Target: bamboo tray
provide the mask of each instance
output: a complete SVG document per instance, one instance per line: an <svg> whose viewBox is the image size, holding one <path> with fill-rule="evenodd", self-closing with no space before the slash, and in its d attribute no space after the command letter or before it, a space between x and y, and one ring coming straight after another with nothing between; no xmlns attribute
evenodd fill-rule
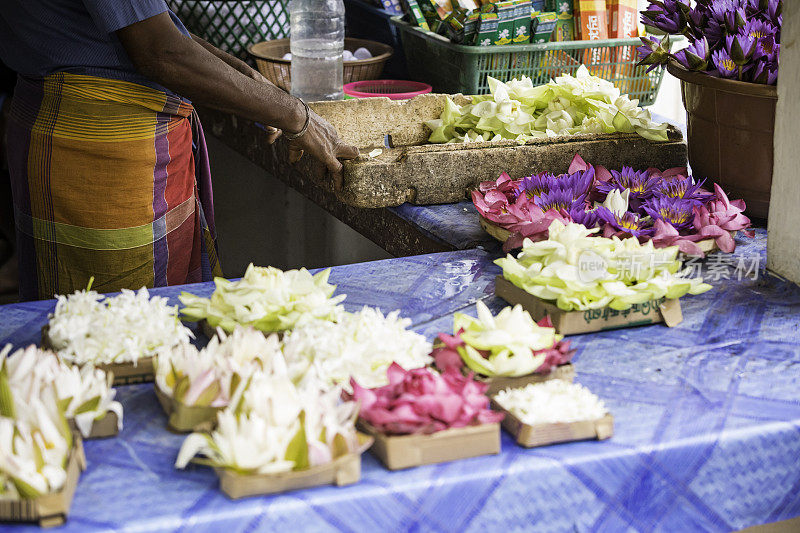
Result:
<svg viewBox="0 0 800 533"><path fill-rule="evenodd" d="M86 462L81 439L75 436L73 449L69 456L66 470L67 474L66 480L61 490L57 492L40 496L36 498L27 500L13 500L0 498L0 521L21 522L36 522L42 528L58 527L64 524L68 515L81 472L86 466Z"/></svg>
<svg viewBox="0 0 800 533"><path fill-rule="evenodd" d="M154 384L154 391L161 406L168 418L167 426L169 430L178 433L184 433L198 431L209 431L216 427L217 414L223 408L204 406L189 406L177 401L172 397L163 392L157 384Z"/></svg>
<svg viewBox="0 0 800 533"><path fill-rule="evenodd" d="M396 470L475 457L483 455L498 454L500 450L500 424L494 423L449 429L426 435L384 435L364 420L359 419L358 428L376 439L371 451L389 470Z"/></svg>
<svg viewBox="0 0 800 533"><path fill-rule="evenodd" d="M119 420L116 413L108 411L104 417L98 420L94 420L89 436L85 437L81 436L84 440L114 437L119 434ZM70 427L75 434L80 434L80 433L73 419L69 420Z"/></svg>
<svg viewBox="0 0 800 533"><path fill-rule="evenodd" d="M664 323L669 327L674 327L682 321L682 313L678 299L655 300L644 304L636 304L627 310L619 311L607 308L568 312L534 296L514 285L501 276L496 276L495 295L503 299L511 305L520 304L535 320L539 320L545 316L549 315L557 332L562 335L577 334L660 323Z"/></svg>
<svg viewBox="0 0 800 533"><path fill-rule="evenodd" d="M232 499L236 499L253 496L273 494L306 488L328 485L344 486L359 482L361 475L361 454L369 448L373 441L371 437L358 433L359 445L359 451L342 456L327 464L314 467L300 471L294 471L274 474L246 475L240 474L221 468L213 468L219 478L221 491Z"/></svg>
<svg viewBox="0 0 800 533"><path fill-rule="evenodd" d="M535 373L517 377L477 377L482 381L490 385L485 394L491 397L495 395L502 390L509 388L520 388L532 383L540 383L554 379L558 379L572 383L575 377L575 369L574 365L569 363L555 367L552 371L545 374Z"/></svg>
<svg viewBox="0 0 800 533"><path fill-rule="evenodd" d="M581 421L569 423L558 423L531 425L525 424L510 412L499 405L496 401L492 400L492 408L506 414L501 426L511 435L519 445L527 448L544 446L554 444L586 440L605 440L613 437L613 415L607 414L598 420Z"/></svg>
<svg viewBox="0 0 800 533"><path fill-rule="evenodd" d="M113 385L124 385L151 382L154 380L153 357L145 357L138 359L135 365L131 362L119 363L101 364L95 365L95 367L113 375ZM42 326L41 341L42 348L55 351L48 334L48 325Z"/></svg>

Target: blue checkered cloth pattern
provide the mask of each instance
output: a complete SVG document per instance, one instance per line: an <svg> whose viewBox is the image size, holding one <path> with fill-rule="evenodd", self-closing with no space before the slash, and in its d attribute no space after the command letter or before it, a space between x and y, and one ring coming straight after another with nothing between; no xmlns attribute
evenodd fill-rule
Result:
<svg viewBox="0 0 800 533"><path fill-rule="evenodd" d="M125 530L214 532L291 531L547 531L726 531L800 516L800 394L800 288L770 277L756 267L764 267L766 234L760 229L754 239L741 238L734 256L716 255L703 264L715 290L683 300L684 321L675 328L656 325L575 336L577 380L601 396L615 417L615 434L611 440L579 442L529 450L518 447L504 434L501 454L389 473L367 452L360 483L343 488L325 487L233 502L221 494L213 471L199 465L180 472L172 467L183 437L169 433L150 384L120 387L118 395L125 408L125 427L118 438L86 442L88 470L82 475L65 531ZM439 331L451 332L454 311L475 312L475 302L481 298L496 312L505 304L493 296L494 256L478 249L335 267L330 275L350 310L374 304L386 311L397 309L413 320L413 328L432 339ZM9 342L19 346L39 342L39 331L53 307L52 300L0 307L0 345ZM174 300L182 289L208 296L213 289L212 283L153 290Z"/></svg>

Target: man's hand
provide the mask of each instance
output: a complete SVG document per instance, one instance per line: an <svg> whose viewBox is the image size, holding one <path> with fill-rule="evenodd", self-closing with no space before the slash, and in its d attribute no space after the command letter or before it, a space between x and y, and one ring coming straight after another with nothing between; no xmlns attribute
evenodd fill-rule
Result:
<svg viewBox="0 0 800 533"><path fill-rule="evenodd" d="M138 72L165 87L198 103L269 125L274 131L268 130L268 140L273 141L279 137L282 130L299 133L305 122L305 109L300 101L292 97L241 61L203 42L186 37L174 25L169 15L165 12L118 30L116 34ZM340 158L347 159L357 157L357 149L342 143L333 126L311 111L307 133L289 145L295 157L306 151L324 163L332 175L335 186L340 187L342 179Z"/></svg>
<svg viewBox="0 0 800 533"><path fill-rule="evenodd" d="M342 163L338 159L353 159L359 156L358 148L343 143L332 125L309 108L309 124L306 133L298 139L289 142L289 159L291 163L298 161L306 151L327 166L336 190L341 190L343 183Z"/></svg>

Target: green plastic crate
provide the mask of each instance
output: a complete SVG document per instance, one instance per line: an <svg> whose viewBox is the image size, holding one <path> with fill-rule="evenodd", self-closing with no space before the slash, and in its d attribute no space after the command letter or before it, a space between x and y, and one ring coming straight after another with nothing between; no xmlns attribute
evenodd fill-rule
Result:
<svg viewBox="0 0 800 533"><path fill-rule="evenodd" d="M249 59L247 49L249 45L257 42L288 37L290 28L288 5L289 0L234 1L230 0L167 0L168 7L174 11L189 30L220 49L245 60Z"/></svg>
<svg viewBox="0 0 800 533"><path fill-rule="evenodd" d="M663 69L655 69L648 74L645 67L636 67L636 47L641 44L639 38L586 41L576 41L481 47L454 44L442 36L409 24L395 16L391 22L399 28L410 76L415 80L431 84L437 93L489 94L487 75L503 81L528 75L535 85L547 83L551 78L567 73L574 73L583 63L588 54L596 54L590 72L612 82L633 99L638 99L641 106L650 105L655 101L663 76Z"/></svg>

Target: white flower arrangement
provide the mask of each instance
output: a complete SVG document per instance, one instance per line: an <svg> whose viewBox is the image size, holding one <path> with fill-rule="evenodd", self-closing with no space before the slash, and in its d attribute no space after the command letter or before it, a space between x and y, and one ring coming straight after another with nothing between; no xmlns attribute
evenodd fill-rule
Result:
<svg viewBox="0 0 800 533"><path fill-rule="evenodd" d="M407 329L411 324L411 320L399 317L399 311L394 311L385 316L379 309L364 306L359 312L342 314L336 322L315 321L307 323L293 331L284 341L284 353L289 363L298 364L305 361L312 365L320 377L330 385L340 385L350 392L350 378L354 379L363 387L372 388L387 384L386 371L393 361L408 370L425 366L432 362L430 355L432 346L423 336Z"/></svg>
<svg viewBox="0 0 800 533"><path fill-rule="evenodd" d="M192 343L161 349L154 359L156 386L164 393L187 406L201 406L222 407L237 403L253 374L259 372L287 374L279 340L277 335L266 336L250 327L238 327L228 336L222 330L200 351Z"/></svg>
<svg viewBox="0 0 800 533"><path fill-rule="evenodd" d="M516 258L510 254L494 262L503 268L503 277L518 287L543 300L554 302L559 308L566 311L596 309L607 307L617 310L626 310L634 305L663 298L679 298L687 294L697 295L710 290L711 286L698 277L692 278L690 268L680 272L681 264L677 257L679 251L677 246L656 249L651 240L641 245L636 237L621 239L615 236L608 238L593 235L599 228L588 229L581 224L573 223L564 224L555 219L549 227L549 239L537 242L525 239L520 253Z"/></svg>
<svg viewBox="0 0 800 533"><path fill-rule="evenodd" d="M218 413L216 429L211 433L193 433L185 439L174 465L182 469L197 455L204 456L199 462L245 474L266 474L301 470L328 463L341 456L358 450L358 442L355 425L358 409L358 403L340 401L340 388L324 389L319 380L307 374L302 384L296 385L287 372L281 373L276 365L274 373L258 372L253 375L250 385L243 393L242 401L236 407L232 405Z"/></svg>
<svg viewBox="0 0 800 533"><path fill-rule="evenodd" d="M329 269L313 275L305 269L284 271L273 267L256 267L250 264L242 278L237 281L230 281L223 278L215 278L216 289L209 299L186 293L181 294L180 301L185 305L181 312L189 320L205 320L214 328L220 327L226 331L231 331L238 325L248 325L264 332L281 332L293 329L301 321L314 319L333 320L344 310L339 304L346 295L333 296L336 287L328 283Z"/></svg>
<svg viewBox="0 0 800 533"><path fill-rule="evenodd" d="M73 444L72 436L65 419L53 386L43 387L39 396L27 398L25 402L14 403L5 395L0 396L0 499L32 499L44 494L55 492L62 488L67 478L66 467L69 453Z"/></svg>
<svg viewBox="0 0 800 533"><path fill-rule="evenodd" d="M194 336L179 320L176 306L169 306L167 298L150 295L145 287L136 292L124 289L118 296L107 297L87 289L65 296L59 296L54 311L49 318L47 333L50 346L67 362L82 365L89 363L95 364L128 363L136 364L138 360L152 356L162 347L170 347L187 342Z"/></svg>
<svg viewBox="0 0 800 533"><path fill-rule="evenodd" d="M18 409L21 404L29 403L34 399L41 397L45 391L52 387L66 417L73 420L78 429L85 438L89 436L94 421L104 418L110 411L117 415L118 429L122 429L123 413L122 405L114 399L116 392L111 386L111 376L105 372L90 365L86 365L81 368L64 363L55 353L39 349L34 344L25 349L20 349L11 354L11 344L0 350L0 395L10 402L8 409Z"/></svg>
<svg viewBox="0 0 800 533"><path fill-rule="evenodd" d="M551 380L541 383L530 384L521 388L502 390L493 398L501 407L512 414L525 424L533 426L542 424L565 423L598 420L607 414L607 409L599 397L594 394L582 385L561 380Z"/></svg>
<svg viewBox="0 0 800 533"><path fill-rule="evenodd" d="M581 65L574 74L562 74L546 84L534 84L530 78L524 76L504 83L490 76L486 77L490 94L472 97L472 103L457 106L449 97L440 118L425 122L432 133L429 139L430 143L462 142L468 132L482 137L483 141L515 140L522 143L532 139L594 133L635 133L649 140L668 141L668 124L654 122L649 111L639 106L638 101L620 93L613 83L591 74L585 65ZM508 30L502 30L498 36L507 39L510 35ZM491 40L487 39L479 44L486 46Z"/></svg>
<svg viewBox="0 0 800 533"><path fill-rule="evenodd" d="M477 319L463 313L455 313L453 330L464 343L456 349L469 369L486 376L509 376L516 377L531 374L541 367L547 357L546 350L554 347L564 336L555 334L555 328L539 326L520 305L504 307L495 317L482 300L476 303ZM488 352L488 356L484 357L480 351Z"/></svg>

